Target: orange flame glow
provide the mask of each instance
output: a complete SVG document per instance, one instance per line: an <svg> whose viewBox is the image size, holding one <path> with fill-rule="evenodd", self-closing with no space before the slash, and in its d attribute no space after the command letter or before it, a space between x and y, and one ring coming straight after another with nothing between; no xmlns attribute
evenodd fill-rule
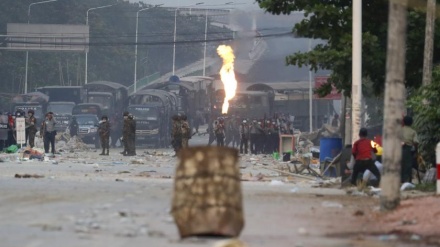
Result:
<svg viewBox="0 0 440 247"><path fill-rule="evenodd" d="M222 108L222 114L227 114L229 106L229 101L234 98L236 93L237 87L237 82L235 78L234 67L234 61L235 57L233 51L233 49L229 46L224 45L220 45L217 49L218 54L223 60L223 64L220 73L221 80L224 86L225 95L224 102Z"/></svg>

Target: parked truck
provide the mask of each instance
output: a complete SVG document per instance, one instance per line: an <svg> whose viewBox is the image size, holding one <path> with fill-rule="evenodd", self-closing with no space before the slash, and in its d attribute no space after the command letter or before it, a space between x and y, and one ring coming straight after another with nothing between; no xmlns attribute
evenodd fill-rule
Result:
<svg viewBox="0 0 440 247"><path fill-rule="evenodd" d="M84 95L82 86L46 86L37 88L37 91L45 94L49 96L49 102L47 108L47 112L53 112L55 118L57 122L56 129L59 132L64 132L68 127L72 117L72 111L74 106L82 102Z"/></svg>
<svg viewBox="0 0 440 247"><path fill-rule="evenodd" d="M76 119L78 123L78 135L84 143L90 144L94 144L96 148L100 148L100 141L98 133L98 122L102 115L101 106L100 104L90 103L80 103L75 106L72 111L72 114Z"/></svg>
<svg viewBox="0 0 440 247"><path fill-rule="evenodd" d="M26 113L30 110L34 110L34 115L39 122L43 120L45 115L49 98L48 96L42 93L37 92L33 92L27 94L17 95L12 98L11 105L12 109L11 110L12 112L16 112L20 110Z"/></svg>
<svg viewBox="0 0 440 247"><path fill-rule="evenodd" d="M171 140L170 136L171 124L171 116L177 113L175 104L174 97L168 92L161 90L142 90L131 96L129 102L128 111L133 114L136 120L137 129L136 130L136 140L137 144L144 144L148 146L153 146L157 148L169 146Z"/></svg>
<svg viewBox="0 0 440 247"><path fill-rule="evenodd" d="M108 117L111 127L111 145L115 146L117 140L122 136L122 132L123 118L122 116L128 105L128 92L127 87L115 82L105 81L94 81L83 86L85 92L85 96L82 103L93 103L100 104L101 106L102 115L106 115Z"/></svg>

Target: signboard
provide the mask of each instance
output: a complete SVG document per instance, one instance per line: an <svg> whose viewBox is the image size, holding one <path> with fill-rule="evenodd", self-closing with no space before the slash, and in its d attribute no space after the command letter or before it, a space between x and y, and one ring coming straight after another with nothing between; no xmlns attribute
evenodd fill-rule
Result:
<svg viewBox="0 0 440 247"><path fill-rule="evenodd" d="M324 97L320 97L317 95L315 95L314 99L324 99L337 100L341 100L342 97L340 92L332 85L332 89L331 93ZM329 77L327 76L316 76L315 79L315 89L320 88L322 85L327 83Z"/></svg>
<svg viewBox="0 0 440 247"><path fill-rule="evenodd" d="M25 134L25 118L20 117L15 119L16 123L16 138L17 144L21 144L22 145L26 143Z"/></svg>
<svg viewBox="0 0 440 247"><path fill-rule="evenodd" d="M89 34L89 26L85 25L71 25L49 24L36 24L14 23L7 23L7 37L6 42L8 50L23 51L69 51L84 52L88 50Z"/></svg>

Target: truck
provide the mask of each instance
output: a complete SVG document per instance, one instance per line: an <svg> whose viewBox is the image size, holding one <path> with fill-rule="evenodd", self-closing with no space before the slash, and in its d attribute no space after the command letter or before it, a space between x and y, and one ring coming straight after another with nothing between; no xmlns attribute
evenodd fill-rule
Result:
<svg viewBox="0 0 440 247"><path fill-rule="evenodd" d="M156 147L154 148L166 147L170 144L171 132L170 134L171 126L171 116L176 113L176 101L172 94L162 90L147 90L149 89L137 92L133 95L130 98L128 110L136 119L136 143Z"/></svg>
<svg viewBox="0 0 440 247"><path fill-rule="evenodd" d="M54 112L54 117L57 121L56 130L59 132L64 132L68 127L72 117L72 110L75 105L81 103L84 97L83 88L80 86L46 86L44 87L40 87L36 89L37 91L45 94L49 96L49 102L47 106L47 112Z"/></svg>
<svg viewBox="0 0 440 247"><path fill-rule="evenodd" d="M24 111L26 114L28 110L34 110L34 115L37 120L39 122L43 120L47 109L47 105L49 98L48 96L42 93L38 92L32 92L32 93L17 95L12 98L11 103L11 110L12 112L16 112L19 110Z"/></svg>
<svg viewBox="0 0 440 247"><path fill-rule="evenodd" d="M75 117L78 123L78 135L84 143L89 144L94 144L96 149L100 147L100 141L98 132L98 128L99 120L102 116L101 105L93 103L80 103L75 106L72 110L72 116Z"/></svg>
<svg viewBox="0 0 440 247"><path fill-rule="evenodd" d="M117 140L122 136L122 132L123 118L122 116L128 105L128 89L123 85L115 82L105 81L95 81L87 84L83 86L84 94L83 103L95 103L101 105L102 114L107 116L112 127L111 132L111 145L115 146Z"/></svg>

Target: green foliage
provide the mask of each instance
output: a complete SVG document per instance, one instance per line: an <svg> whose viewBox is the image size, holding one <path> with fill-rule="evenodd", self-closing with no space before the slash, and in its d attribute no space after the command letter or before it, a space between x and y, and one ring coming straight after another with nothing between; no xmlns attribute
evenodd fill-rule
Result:
<svg viewBox="0 0 440 247"><path fill-rule="evenodd" d="M289 14L294 11L303 11L306 19L295 25L294 31L298 36L328 40L326 44L317 46L310 52L300 52L287 56L286 63L290 65L309 66L315 71L320 68L332 71L330 82L337 88L345 91L348 96L351 92L352 48L352 0L294 0L257 0L261 7L272 14ZM384 90L386 60L388 13L388 1L380 0L363 1L362 32L363 30L362 45L363 52L362 59L362 67L363 77L371 79L373 94L380 95ZM407 59L406 72L406 87L411 88L418 88L421 84L423 61L423 55L425 28L425 13L419 10L410 9L408 17ZM328 85L317 90L317 94L324 95L330 93L332 86ZM436 42L434 54L440 54L440 43ZM436 39L440 32L440 21L436 25L437 32ZM434 56L434 63L440 62L440 56Z"/></svg>
<svg viewBox="0 0 440 247"><path fill-rule="evenodd" d="M413 125L418 134L418 137L420 142L419 149L425 161L430 164L435 164L435 149L437 144L440 140L440 99L439 95L440 89L440 67L435 67L433 71L433 77L432 84L422 87L414 92L408 102L408 105L414 113L415 117Z"/></svg>

